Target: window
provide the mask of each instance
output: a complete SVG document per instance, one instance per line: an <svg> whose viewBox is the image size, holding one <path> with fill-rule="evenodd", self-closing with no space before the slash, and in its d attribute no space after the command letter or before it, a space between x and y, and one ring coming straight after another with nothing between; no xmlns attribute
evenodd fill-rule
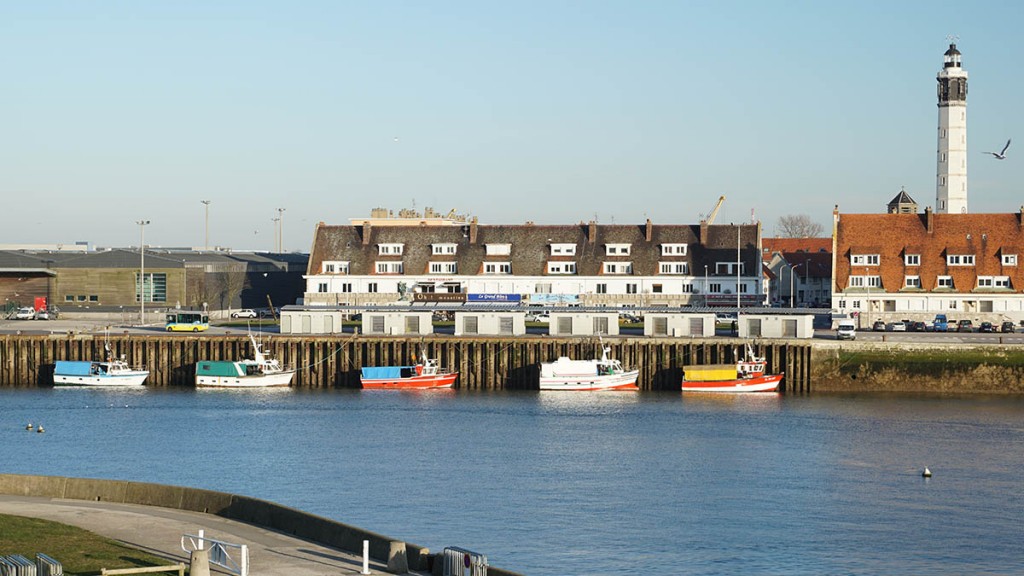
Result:
<svg viewBox="0 0 1024 576"><path fill-rule="evenodd" d="M77 295L77 301L82 302L83 302L86 300L86 296L84 295Z"/></svg>
<svg viewBox="0 0 1024 576"><path fill-rule="evenodd" d="M556 244L551 244L551 255L563 255L574 256L576 253L576 244L561 243Z"/></svg>
<svg viewBox="0 0 1024 576"><path fill-rule="evenodd" d="M511 264L508 262L489 262L484 264L484 274L511 274Z"/></svg>
<svg viewBox="0 0 1024 576"><path fill-rule="evenodd" d="M144 294L145 302L166 302L167 293L166 290L166 273L146 273L140 285L138 272L135 275L135 298L136 302L140 302L140 288ZM79 297L79 301L85 301L86 297L84 295Z"/></svg>
<svg viewBox="0 0 1024 576"><path fill-rule="evenodd" d="M692 294L694 291L694 286L691 284L684 284L682 287L682 291L683 293Z"/></svg>
<svg viewBox="0 0 1024 576"><path fill-rule="evenodd" d="M379 274L402 274L404 269L403 262L376 262L376 272Z"/></svg>
<svg viewBox="0 0 1024 576"><path fill-rule="evenodd" d="M905 254L905 266L920 266L920 254Z"/></svg>
<svg viewBox="0 0 1024 576"><path fill-rule="evenodd" d="M540 294L550 294L552 291L552 285L548 283L539 283L535 285L534 292Z"/></svg>
<svg viewBox="0 0 1024 576"><path fill-rule="evenodd" d="M1006 289L1011 288L1010 280L1009 276L997 276L993 278L994 282L994 288L1002 288Z"/></svg>
<svg viewBox="0 0 1024 576"><path fill-rule="evenodd" d="M722 289L721 284L716 282L713 282L709 284L709 292L712 293L721 293Z"/></svg>
<svg viewBox="0 0 1024 576"><path fill-rule="evenodd" d="M879 255L875 254L856 254L851 256L851 265L879 265Z"/></svg>
<svg viewBox="0 0 1024 576"><path fill-rule="evenodd" d="M441 243L437 244L432 244L432 255L452 255L456 254L457 245L453 243Z"/></svg>
<svg viewBox="0 0 1024 576"><path fill-rule="evenodd" d="M604 262L604 274L630 274L632 271L631 263Z"/></svg>
<svg viewBox="0 0 1024 576"><path fill-rule="evenodd" d="M652 287L652 293L662 293L663 291L663 286L660 284L653 284Z"/></svg>
<svg viewBox="0 0 1024 576"><path fill-rule="evenodd" d="M322 273L327 274L349 274L349 262L345 261L324 261L322 264Z"/></svg>
<svg viewBox="0 0 1024 576"><path fill-rule="evenodd" d="M511 251L511 244L485 244L485 252L487 256L503 256L510 255Z"/></svg>
<svg viewBox="0 0 1024 576"><path fill-rule="evenodd" d="M634 283L629 283L627 284L626 285L626 293L629 294L635 294L639 293L637 291L638 285Z"/></svg>
<svg viewBox="0 0 1024 576"><path fill-rule="evenodd" d="M726 274L727 275L736 275L736 262L717 262L715 268L715 274L718 275ZM745 268L741 262L740 267L741 274Z"/></svg>
<svg viewBox="0 0 1024 576"><path fill-rule="evenodd" d="M947 265L952 266L973 266L975 262L975 256L971 254L949 254L947 257Z"/></svg>
<svg viewBox="0 0 1024 576"><path fill-rule="evenodd" d="M849 279L849 287L855 288L864 287L866 282L864 281L865 277L861 276L851 276Z"/></svg>
<svg viewBox="0 0 1024 576"><path fill-rule="evenodd" d="M89 301L92 302L98 302L99 300L98 295L90 295L89 297Z"/></svg>
<svg viewBox="0 0 1024 576"><path fill-rule="evenodd" d="M352 283L342 283L341 286L341 292L344 293L351 293L353 292L352 287Z"/></svg>
<svg viewBox="0 0 1024 576"><path fill-rule="evenodd" d="M843 309L846 308L846 301L844 300L839 300L838 303L838 307L839 309Z"/></svg>
<svg viewBox="0 0 1024 576"><path fill-rule="evenodd" d="M547 271L550 274L576 274L576 262L548 262Z"/></svg>
<svg viewBox="0 0 1024 576"><path fill-rule="evenodd" d="M661 254L664 256L687 256L687 244L662 244L662 250Z"/></svg>
<svg viewBox="0 0 1024 576"><path fill-rule="evenodd" d="M946 288L951 289L954 287L953 280L951 276L938 276L937 281L937 288Z"/></svg>
<svg viewBox="0 0 1024 576"><path fill-rule="evenodd" d="M457 269L457 263L453 262L431 262L429 266L430 273L437 274L455 274Z"/></svg>
<svg viewBox="0 0 1024 576"><path fill-rule="evenodd" d="M993 278L990 276L982 276L977 278L978 288L991 288L993 285Z"/></svg>
<svg viewBox="0 0 1024 576"><path fill-rule="evenodd" d="M918 276L905 276L905 288L920 288L921 284L920 277Z"/></svg>
<svg viewBox="0 0 1024 576"><path fill-rule="evenodd" d="M1002 266L1017 266L1017 254L1002 254Z"/></svg>
<svg viewBox="0 0 1024 576"><path fill-rule="evenodd" d="M738 293L747 293L747 289L748 287L746 283L740 283L738 286Z"/></svg>
<svg viewBox="0 0 1024 576"><path fill-rule="evenodd" d="M318 284L318 293L327 293L328 291L328 283L326 282L321 282L319 283Z"/></svg>
<svg viewBox="0 0 1024 576"><path fill-rule="evenodd" d="M606 244L606 255L630 255L631 244Z"/></svg>
<svg viewBox="0 0 1024 576"><path fill-rule="evenodd" d="M598 294L607 294L607 284L605 283L599 283L597 284L596 285L595 292Z"/></svg>
<svg viewBox="0 0 1024 576"><path fill-rule="evenodd" d="M881 288L881 280L880 276L851 276L849 282L849 287L858 288L868 287L869 288Z"/></svg>
<svg viewBox="0 0 1024 576"><path fill-rule="evenodd" d="M689 273L688 263L684 262L659 262L659 274L671 274L684 275Z"/></svg>
<svg viewBox="0 0 1024 576"><path fill-rule="evenodd" d="M371 282L367 284L367 293L377 293L378 291L378 286L376 282Z"/></svg>
<svg viewBox="0 0 1024 576"><path fill-rule="evenodd" d="M378 247L379 251L379 255L402 255L403 253L404 244L393 243L395 244L379 244Z"/></svg>
<svg viewBox="0 0 1024 576"><path fill-rule="evenodd" d="M65 298L65 302L74 302L74 296L72 295L66 295Z"/></svg>

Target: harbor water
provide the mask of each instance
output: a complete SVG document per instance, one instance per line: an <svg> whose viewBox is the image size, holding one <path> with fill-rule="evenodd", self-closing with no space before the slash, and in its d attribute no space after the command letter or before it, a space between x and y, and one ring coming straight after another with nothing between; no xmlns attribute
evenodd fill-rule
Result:
<svg viewBox="0 0 1024 576"><path fill-rule="evenodd" d="M1024 479L1024 398L967 396L707 395L637 392L608 393L427 391L423 392L273 390L269 391L39 389L0 389L0 453L2 472L133 480L213 489L270 500L432 548L454 545L486 554L493 565L533 575L694 574L878 574L882 573L1001 574L1024 572ZM28 422L45 426L44 434L26 431ZM934 476L921 477L926 465Z"/></svg>

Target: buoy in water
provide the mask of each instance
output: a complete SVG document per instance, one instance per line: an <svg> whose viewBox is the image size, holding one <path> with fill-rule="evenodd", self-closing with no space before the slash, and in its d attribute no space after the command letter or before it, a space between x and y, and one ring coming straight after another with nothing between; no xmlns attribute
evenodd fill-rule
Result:
<svg viewBox="0 0 1024 576"><path fill-rule="evenodd" d="M922 472L922 476L926 478L931 478L932 474L928 467L925 467L924 471Z"/></svg>
<svg viewBox="0 0 1024 576"><path fill-rule="evenodd" d="M41 425L36 429L37 433L44 433L44 429L42 425Z"/></svg>
<svg viewBox="0 0 1024 576"><path fill-rule="evenodd" d="M32 423L28 423L26 427L26 431L27 430L31 431L33 429L33 425Z"/></svg>

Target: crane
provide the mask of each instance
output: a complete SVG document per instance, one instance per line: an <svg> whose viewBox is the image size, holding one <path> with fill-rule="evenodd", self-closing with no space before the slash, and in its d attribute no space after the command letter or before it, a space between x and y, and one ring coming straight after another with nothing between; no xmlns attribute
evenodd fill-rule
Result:
<svg viewBox="0 0 1024 576"><path fill-rule="evenodd" d="M701 220L708 224L712 224L726 197L722 194L714 207L706 217Z"/></svg>

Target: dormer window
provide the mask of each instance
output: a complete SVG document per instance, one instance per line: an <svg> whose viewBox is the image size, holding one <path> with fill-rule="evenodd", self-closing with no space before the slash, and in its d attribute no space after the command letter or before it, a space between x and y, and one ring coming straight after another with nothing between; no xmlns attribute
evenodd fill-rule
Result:
<svg viewBox="0 0 1024 576"><path fill-rule="evenodd" d="M1003 266L1017 266L1017 254L1002 254L1001 261Z"/></svg>
<svg viewBox="0 0 1024 576"><path fill-rule="evenodd" d="M324 261L322 264L322 274L349 274L349 261Z"/></svg>
<svg viewBox="0 0 1024 576"><path fill-rule="evenodd" d="M456 254L457 249L457 245L453 243L436 243L431 245L432 249L432 255L452 255Z"/></svg>
<svg viewBox="0 0 1024 576"><path fill-rule="evenodd" d="M404 249L404 244L398 243L383 243L378 245L378 255L395 255L402 256Z"/></svg>
<svg viewBox="0 0 1024 576"><path fill-rule="evenodd" d="M485 250L487 256L506 256L511 254L511 244L485 244Z"/></svg>
<svg viewBox="0 0 1024 576"><path fill-rule="evenodd" d="M905 254L904 258L906 266L920 266L920 254Z"/></svg>
<svg viewBox="0 0 1024 576"><path fill-rule="evenodd" d="M388 262L375 262L375 269L377 274L402 274L404 269L402 262L395 262L392 261Z"/></svg>
<svg viewBox="0 0 1024 576"><path fill-rule="evenodd" d="M629 244L606 244L606 255L612 256L621 255L630 255L631 245Z"/></svg>
<svg viewBox="0 0 1024 576"><path fill-rule="evenodd" d="M484 274L493 275L506 275L511 274L511 266L510 262L484 262L483 269Z"/></svg>
<svg viewBox="0 0 1024 576"><path fill-rule="evenodd" d="M430 273L435 274L457 274L457 263L453 262L431 262L429 266Z"/></svg>
<svg viewBox="0 0 1024 576"><path fill-rule="evenodd" d="M688 245L684 243L661 244L661 254L664 256L686 256Z"/></svg>
<svg viewBox="0 0 1024 576"><path fill-rule="evenodd" d="M623 275L632 273L632 267L631 263L625 262L605 262L603 265L604 274L615 275Z"/></svg>
<svg viewBox="0 0 1024 576"><path fill-rule="evenodd" d="M975 263L975 256L972 254L947 254L947 265L952 266L973 266Z"/></svg>
<svg viewBox="0 0 1024 576"><path fill-rule="evenodd" d="M659 274L666 275L685 275L689 273L689 265L685 262L659 262Z"/></svg>
<svg viewBox="0 0 1024 576"><path fill-rule="evenodd" d="M853 254L851 257L851 265L858 266L877 266L879 263L879 254Z"/></svg>
<svg viewBox="0 0 1024 576"><path fill-rule="evenodd" d="M554 275L572 275L576 273L576 262L547 262L547 273Z"/></svg>
<svg viewBox="0 0 1024 576"><path fill-rule="evenodd" d="M574 256L576 253L576 244L568 243L555 243L550 245L551 255L557 255Z"/></svg>

